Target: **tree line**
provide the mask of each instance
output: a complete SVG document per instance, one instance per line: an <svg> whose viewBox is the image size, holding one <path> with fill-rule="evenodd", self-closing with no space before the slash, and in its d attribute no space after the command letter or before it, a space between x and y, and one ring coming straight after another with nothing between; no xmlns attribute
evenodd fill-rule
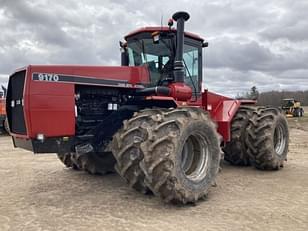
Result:
<svg viewBox="0 0 308 231"><path fill-rule="evenodd" d="M282 102L283 99L292 98L293 98L298 101L300 101L302 106L308 106L308 90L304 91L278 91L264 92L259 94L258 100L258 104L261 105L267 105L280 106Z"/></svg>
<svg viewBox="0 0 308 231"><path fill-rule="evenodd" d="M282 104L283 99L293 98L294 99L298 101L300 101L302 106L308 106L308 90L304 91L276 91L264 92L260 93L254 85L250 90L249 92L238 94L236 98L239 99L250 99L257 100L259 106L260 105L264 105L281 106Z"/></svg>

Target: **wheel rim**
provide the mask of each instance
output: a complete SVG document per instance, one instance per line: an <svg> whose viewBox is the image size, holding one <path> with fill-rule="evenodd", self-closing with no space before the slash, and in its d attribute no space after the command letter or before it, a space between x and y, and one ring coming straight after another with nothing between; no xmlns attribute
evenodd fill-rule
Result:
<svg viewBox="0 0 308 231"><path fill-rule="evenodd" d="M203 136L199 134L192 134L187 138L185 142L182 150L181 167L183 172L186 177L192 181L197 182L201 181L207 175L207 171L209 167L209 163L210 155L208 145L208 143L204 136Z"/></svg>
<svg viewBox="0 0 308 231"><path fill-rule="evenodd" d="M284 135L284 129L282 125L278 125L275 129L274 134L274 148L277 154L280 156L284 153L285 148L286 144L286 137Z"/></svg>

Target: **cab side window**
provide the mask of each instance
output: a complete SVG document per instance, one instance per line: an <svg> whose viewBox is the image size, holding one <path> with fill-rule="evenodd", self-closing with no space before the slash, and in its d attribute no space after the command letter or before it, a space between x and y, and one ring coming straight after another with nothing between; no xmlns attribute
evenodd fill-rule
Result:
<svg viewBox="0 0 308 231"><path fill-rule="evenodd" d="M185 83L191 87L193 91L195 91L199 92L199 51L198 47L192 46L193 45L184 44L184 51L183 55L185 74Z"/></svg>

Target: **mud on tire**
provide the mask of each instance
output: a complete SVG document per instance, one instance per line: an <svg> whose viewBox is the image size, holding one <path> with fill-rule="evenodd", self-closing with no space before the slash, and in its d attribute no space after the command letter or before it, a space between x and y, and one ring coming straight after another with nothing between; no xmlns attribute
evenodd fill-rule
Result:
<svg viewBox="0 0 308 231"><path fill-rule="evenodd" d="M250 165L249 156L247 152L247 149L245 141L246 135L246 131L250 117L251 117L254 110L256 110L256 107L242 106L241 106L238 111L234 117L232 121L231 128L231 141L227 143L225 147L223 148L224 154L224 160L225 160L231 164L234 165L242 166L246 166Z"/></svg>
<svg viewBox="0 0 308 231"><path fill-rule="evenodd" d="M266 170L277 170L283 167L284 162L287 158L289 139L289 134L287 121L285 117L278 108L261 108L253 112L247 128L248 132L246 139L246 145L248 149L248 153L254 166L259 169Z"/></svg>
<svg viewBox="0 0 308 231"><path fill-rule="evenodd" d="M115 168L119 175L126 180L129 186L142 193L148 193L149 191L148 187L144 183L144 174L139 165L140 161L143 160L143 153L140 147L141 143L148 139L148 133L147 128L151 127L155 122L152 117L156 115L154 114L160 113L160 109L147 109L139 112L135 112L132 118L123 122L123 127L113 136L113 140L112 145L113 154L116 160Z"/></svg>
<svg viewBox="0 0 308 231"><path fill-rule="evenodd" d="M140 164L145 176L145 182L154 194L159 196L166 202L172 202L184 204L191 202L195 202L206 195L209 189L214 182L219 169L221 154L219 137L214 124L205 112L199 109L193 108L180 108L171 110L162 110L155 114L152 118L154 122L153 126L147 128L148 139L141 143L141 149L144 157Z"/></svg>

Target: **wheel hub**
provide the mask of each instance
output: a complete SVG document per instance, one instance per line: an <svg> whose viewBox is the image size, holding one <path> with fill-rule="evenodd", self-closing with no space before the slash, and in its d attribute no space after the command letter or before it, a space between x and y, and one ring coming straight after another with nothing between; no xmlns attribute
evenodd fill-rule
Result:
<svg viewBox="0 0 308 231"><path fill-rule="evenodd" d="M284 153L285 148L286 144L286 137L284 136L283 129L282 125L278 125L275 129L274 134L274 148L277 154L280 156Z"/></svg>
<svg viewBox="0 0 308 231"><path fill-rule="evenodd" d="M208 169L210 164L210 155L207 141L203 135L199 134L191 134L186 140L183 147L181 161L182 159L181 166L182 170L186 177L192 181L197 182L198 182L205 178Z"/></svg>

